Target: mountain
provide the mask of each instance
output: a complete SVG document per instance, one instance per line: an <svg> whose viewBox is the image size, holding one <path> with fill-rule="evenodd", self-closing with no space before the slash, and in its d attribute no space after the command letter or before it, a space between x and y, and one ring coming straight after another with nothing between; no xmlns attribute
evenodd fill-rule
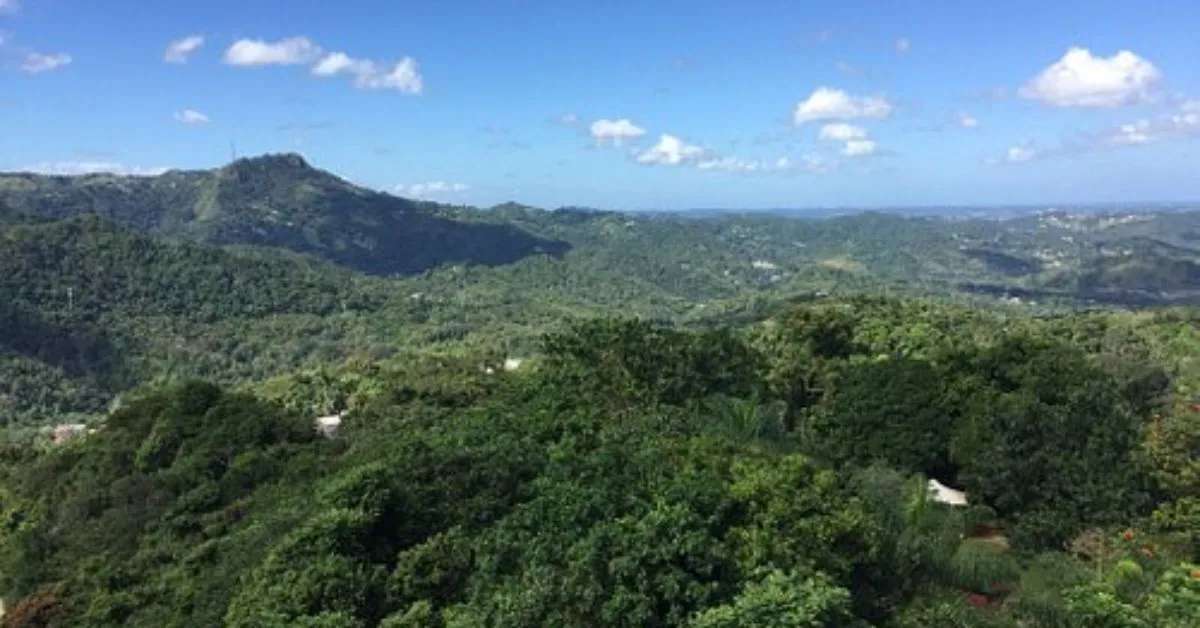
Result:
<svg viewBox="0 0 1200 628"><path fill-rule="evenodd" d="M70 177L20 173L0 174L0 221L7 212L57 220L91 212L116 224L155 235L221 245L239 244L277 247L314 255L357 270L376 275L413 274L446 263L501 265L537 254L560 255L569 250L567 243L540 238L513 226L456 220L445 216L437 204L413 201L358 187L327 172L313 168L298 154L282 154L243 159L213 170L175 171L152 177L98 174Z"/></svg>

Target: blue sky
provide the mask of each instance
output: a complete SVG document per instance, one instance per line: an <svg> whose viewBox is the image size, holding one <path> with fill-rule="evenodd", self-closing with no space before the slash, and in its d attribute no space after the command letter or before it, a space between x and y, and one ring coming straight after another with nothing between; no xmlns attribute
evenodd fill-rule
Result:
<svg viewBox="0 0 1200 628"><path fill-rule="evenodd" d="M68 172L102 169L133 172L209 167L228 161L233 143L240 155L292 150L351 181L405 195L483 205L512 200L543 206L578 205L622 209L739 208L1096 202L1200 199L1200 2L897 2L846 3L754 2L555 2L239 2L168 3L116 0L0 0L0 168Z"/></svg>

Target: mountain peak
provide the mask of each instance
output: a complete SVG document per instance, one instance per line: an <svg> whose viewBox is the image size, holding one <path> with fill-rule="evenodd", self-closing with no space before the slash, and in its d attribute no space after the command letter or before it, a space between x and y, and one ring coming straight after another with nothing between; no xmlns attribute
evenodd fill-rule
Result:
<svg viewBox="0 0 1200 628"><path fill-rule="evenodd" d="M268 153L257 156L239 158L227 165L223 169L240 171L266 169L273 170L316 171L300 154L292 152L286 153Z"/></svg>

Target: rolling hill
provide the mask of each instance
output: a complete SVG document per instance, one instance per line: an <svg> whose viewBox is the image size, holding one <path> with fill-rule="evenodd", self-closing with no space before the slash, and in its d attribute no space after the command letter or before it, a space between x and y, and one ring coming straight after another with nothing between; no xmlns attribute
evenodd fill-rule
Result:
<svg viewBox="0 0 1200 628"><path fill-rule="evenodd" d="M173 171L154 177L99 174L71 177L20 173L0 174L0 208L40 218L57 219L92 213L124 227L154 235L220 245L240 244L276 247L313 255L367 273L379 275L410 274L450 262L497 266L537 254L562 255L568 248L564 242L542 239L509 225L466 223L441 216L436 204L408 200L356 186L322 170L315 169L297 154L282 154L243 159L213 170Z"/></svg>

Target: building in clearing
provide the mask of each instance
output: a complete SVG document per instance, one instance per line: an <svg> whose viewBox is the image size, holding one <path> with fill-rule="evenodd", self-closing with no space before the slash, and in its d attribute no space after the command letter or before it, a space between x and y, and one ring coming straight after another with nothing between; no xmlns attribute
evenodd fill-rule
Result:
<svg viewBox="0 0 1200 628"><path fill-rule="evenodd" d="M78 423L73 424L59 424L54 426L51 432L50 436L52 444L57 445L62 445L80 436L85 434L89 431L86 424Z"/></svg>
<svg viewBox="0 0 1200 628"><path fill-rule="evenodd" d="M315 418L315 428L317 432L326 438L332 438L336 436L345 413L342 413Z"/></svg>
<svg viewBox="0 0 1200 628"><path fill-rule="evenodd" d="M936 502L947 504L953 506L964 506L968 504L966 493L962 491L951 488L933 479L928 480L928 489L931 499Z"/></svg>

